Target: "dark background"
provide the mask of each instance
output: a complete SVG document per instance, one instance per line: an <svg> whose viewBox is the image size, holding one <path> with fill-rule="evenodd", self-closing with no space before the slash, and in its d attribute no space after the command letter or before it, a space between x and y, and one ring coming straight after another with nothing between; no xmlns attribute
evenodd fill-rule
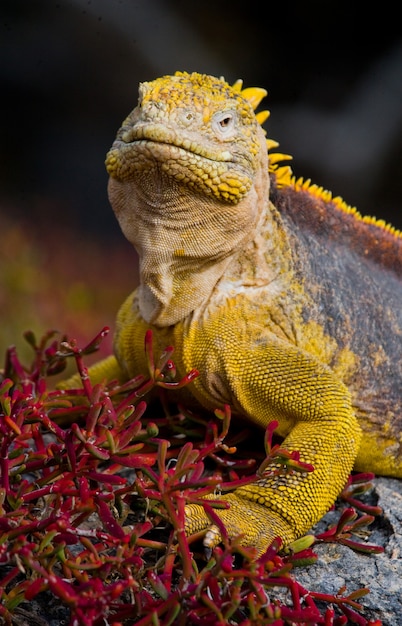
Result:
<svg viewBox="0 0 402 626"><path fill-rule="evenodd" d="M137 283L136 255L121 233L107 199L104 159L120 124L136 103L138 82L182 70L204 72L225 77L230 83L242 77L245 86L263 86L270 92L263 105L272 111L266 126L269 136L280 142L280 151L292 154L295 175L310 178L364 213L382 218L402 229L402 38L400 20L390 3L314 2L248 2L236 0L0 0L0 87L2 111L0 127L0 350L16 341L28 327L38 332L55 327L82 342L88 340L105 325L113 325L116 311L123 298ZM110 337L104 351L112 350Z"/></svg>
<svg viewBox="0 0 402 626"><path fill-rule="evenodd" d="M326 2L272 2L160 0L1 0L1 51L0 66L2 105L0 155L0 202L18 215L22 213L35 221L54 219L85 229L89 236L121 237L106 197L106 176L102 162L120 123L136 102L138 82L180 69L222 75L231 82L242 77L246 86L262 86L270 91L265 103L272 113L266 125L269 135L280 142L282 151L292 154L294 173L313 179L365 213L385 218L402 228L402 35L400 21L387 3L373 5L375 11L360 3Z"/></svg>

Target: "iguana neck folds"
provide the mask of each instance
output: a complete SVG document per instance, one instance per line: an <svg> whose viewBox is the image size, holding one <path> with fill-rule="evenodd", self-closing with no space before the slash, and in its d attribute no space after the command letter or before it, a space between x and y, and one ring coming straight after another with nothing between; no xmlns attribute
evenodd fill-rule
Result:
<svg viewBox="0 0 402 626"><path fill-rule="evenodd" d="M266 167L261 168L260 184L251 189L245 198L237 203L217 203L215 199L194 192L163 175L156 166L153 175L135 177L135 181L121 182L111 178L109 184L109 193L113 200L113 205L121 227L128 240L134 244L139 255L141 283L138 292L140 312L145 320L158 326L166 326L174 324L185 317L209 298L210 294L232 260L249 246L251 255L256 254L254 240L264 213L265 206L261 189L267 190L268 180ZM163 189L163 194L159 193L158 189Z"/></svg>

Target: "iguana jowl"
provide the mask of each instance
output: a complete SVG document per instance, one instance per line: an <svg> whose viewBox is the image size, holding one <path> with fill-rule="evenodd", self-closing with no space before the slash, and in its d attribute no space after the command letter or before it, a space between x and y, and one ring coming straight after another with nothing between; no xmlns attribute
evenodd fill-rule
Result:
<svg viewBox="0 0 402 626"><path fill-rule="evenodd" d="M231 508L219 512L231 535L244 532L244 543L253 544L260 553L278 534L286 544L303 534L330 508L353 468L402 477L401 420L402 372L402 237L398 231L373 219L364 218L337 198L308 182L294 180L288 167L278 167L273 157L269 166L266 140L261 125L267 114L253 112L266 92L259 89L242 89L239 82L232 87L223 80L200 74L177 73L141 85L138 105L124 122L107 157L110 201L125 235L139 253L141 284L119 311L115 339L115 357L91 370L94 377L132 376L144 370L143 340L146 329L152 328L157 346L175 345L175 363L181 375L195 367L201 372L190 390L200 405L213 409L228 402L234 412L263 428L272 420L278 420L284 448L300 451L301 460L314 465L314 472L281 477L269 476L224 496ZM187 507L188 532L209 528L211 524L201 507ZM219 531L213 526L206 535L207 546L219 541Z"/></svg>

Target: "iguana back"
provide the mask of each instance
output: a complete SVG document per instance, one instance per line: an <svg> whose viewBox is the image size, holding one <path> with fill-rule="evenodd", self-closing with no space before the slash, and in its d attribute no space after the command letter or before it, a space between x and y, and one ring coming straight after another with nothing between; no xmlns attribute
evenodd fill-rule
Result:
<svg viewBox="0 0 402 626"><path fill-rule="evenodd" d="M340 201L326 203L314 187L305 191L294 184L271 193L291 239L296 271L306 294L306 303L303 309L303 318L306 324L317 323L325 336L336 339L337 348L329 356L317 355L335 370L351 392L353 405L364 433L359 458L356 464L361 470L400 475L400 470L387 469L385 458L398 457L398 468L402 460L401 438L402 424L401 400L402 384L402 237L384 223L362 217ZM311 351L322 349L318 345L305 345L305 337L297 343ZM316 340L322 335L319 331Z"/></svg>

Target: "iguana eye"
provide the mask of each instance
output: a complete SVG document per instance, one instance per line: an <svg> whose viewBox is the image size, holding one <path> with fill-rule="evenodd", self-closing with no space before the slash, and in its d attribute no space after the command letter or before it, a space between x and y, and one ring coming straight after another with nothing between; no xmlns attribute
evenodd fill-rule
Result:
<svg viewBox="0 0 402 626"><path fill-rule="evenodd" d="M213 116L212 123L212 127L218 136L222 138L228 138L233 136L235 131L235 115L233 111L223 111L217 113Z"/></svg>

